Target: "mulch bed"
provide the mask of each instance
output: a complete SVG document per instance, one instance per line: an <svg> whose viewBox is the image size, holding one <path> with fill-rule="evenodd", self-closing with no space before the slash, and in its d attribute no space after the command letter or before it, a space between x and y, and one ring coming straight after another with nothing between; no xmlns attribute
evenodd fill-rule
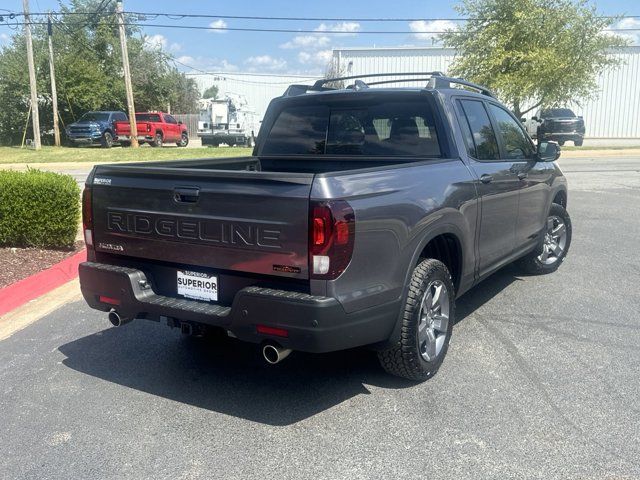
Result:
<svg viewBox="0 0 640 480"><path fill-rule="evenodd" d="M14 248L0 248L0 289L48 268L54 265L84 248L84 242L78 240L73 248L67 249Z"/></svg>

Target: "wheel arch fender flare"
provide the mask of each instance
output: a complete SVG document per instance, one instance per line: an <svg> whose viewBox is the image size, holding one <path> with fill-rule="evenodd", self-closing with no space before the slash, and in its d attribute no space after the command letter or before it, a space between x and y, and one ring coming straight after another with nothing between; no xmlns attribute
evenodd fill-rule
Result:
<svg viewBox="0 0 640 480"><path fill-rule="evenodd" d="M456 239L459 257L460 269L461 269L460 276L461 278L465 259L464 246L462 242L464 235L462 229L453 223L441 223L429 229L418 244L414 251L406 273L402 292L400 302L401 307L396 318L393 330L386 343L388 345L394 344L399 340L401 331L403 310L403 306L408 294L411 277L414 269L417 264L424 249L435 237L446 234L451 235ZM452 277L455 289L459 287Z"/></svg>

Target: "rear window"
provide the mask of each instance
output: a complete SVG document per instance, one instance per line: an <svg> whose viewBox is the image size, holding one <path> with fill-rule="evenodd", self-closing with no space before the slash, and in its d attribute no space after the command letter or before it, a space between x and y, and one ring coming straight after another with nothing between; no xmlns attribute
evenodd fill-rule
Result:
<svg viewBox="0 0 640 480"><path fill-rule="evenodd" d="M141 114L136 114L136 121L141 122L160 122L160 116L157 114L152 114L145 113Z"/></svg>
<svg viewBox="0 0 640 480"><path fill-rule="evenodd" d="M384 156L417 156L440 157L441 153L436 130L433 113L426 102L386 102L357 108L344 108L321 106L292 107L283 109L275 121L262 149L263 155L289 155L312 154Z"/></svg>
<svg viewBox="0 0 640 480"><path fill-rule="evenodd" d="M541 114L542 118L565 117L576 117L573 111L569 109L563 108L555 108L551 109L543 110Z"/></svg>

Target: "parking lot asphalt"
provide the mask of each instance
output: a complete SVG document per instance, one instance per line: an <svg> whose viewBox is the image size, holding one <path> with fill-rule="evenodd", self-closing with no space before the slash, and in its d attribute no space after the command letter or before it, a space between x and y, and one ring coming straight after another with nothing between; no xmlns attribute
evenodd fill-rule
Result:
<svg viewBox="0 0 640 480"><path fill-rule="evenodd" d="M322 355L295 353L276 367L265 366L254 346L229 341L221 344L187 337L153 322L137 321L119 329L109 328L104 314L90 310L82 301L68 304L0 343L0 478L124 478L353 479L484 478L597 479L640 478L640 286L640 158L561 161L570 183L569 205L574 231L570 255L557 273L541 277L523 276L513 265L501 270L460 299L451 348L438 375L423 384L413 384L383 374L374 355L365 349Z"/></svg>

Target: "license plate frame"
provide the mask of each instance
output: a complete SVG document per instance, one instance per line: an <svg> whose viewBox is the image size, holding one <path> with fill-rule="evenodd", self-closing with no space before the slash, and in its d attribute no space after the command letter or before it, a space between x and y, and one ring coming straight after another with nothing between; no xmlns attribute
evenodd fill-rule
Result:
<svg viewBox="0 0 640 480"><path fill-rule="evenodd" d="M187 270L176 270L176 287L178 295L188 299L210 302L217 302L220 287L217 275Z"/></svg>

